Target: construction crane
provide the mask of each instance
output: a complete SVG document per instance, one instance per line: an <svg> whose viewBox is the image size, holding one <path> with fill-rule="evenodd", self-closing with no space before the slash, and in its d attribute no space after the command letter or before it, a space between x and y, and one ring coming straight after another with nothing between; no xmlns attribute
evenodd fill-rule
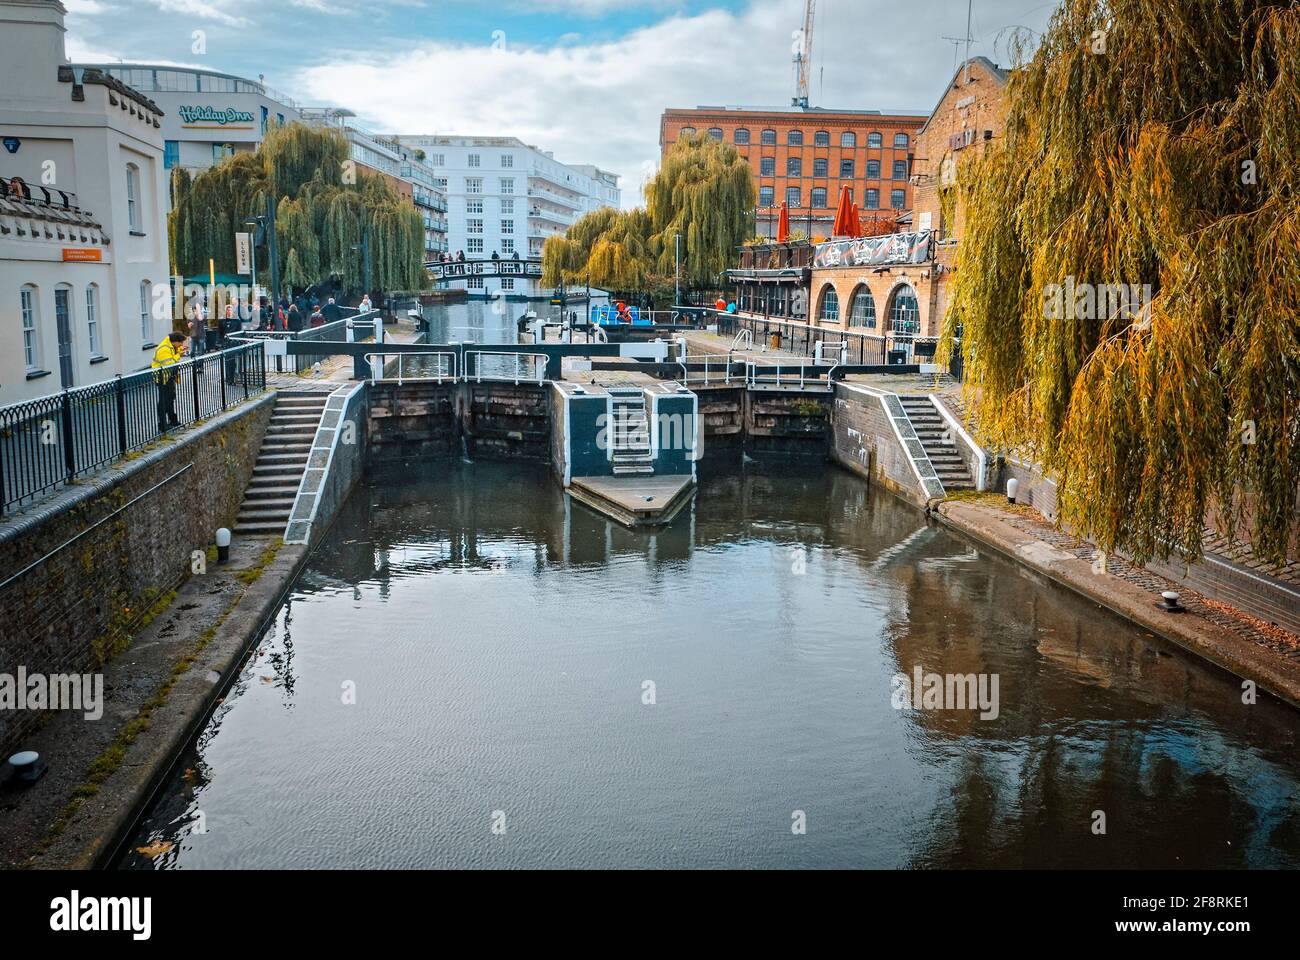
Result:
<svg viewBox="0 0 1300 960"><path fill-rule="evenodd" d="M801 33L797 34L793 54L796 82L796 94L792 101L793 107L809 108L809 83L813 45L816 0L806 0L805 16Z"/></svg>

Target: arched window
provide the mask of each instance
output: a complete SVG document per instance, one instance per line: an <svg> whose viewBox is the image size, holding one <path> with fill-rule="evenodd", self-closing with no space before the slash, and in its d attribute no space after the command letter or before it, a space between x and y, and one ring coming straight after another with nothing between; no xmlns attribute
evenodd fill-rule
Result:
<svg viewBox="0 0 1300 960"><path fill-rule="evenodd" d="M910 285L902 284L893 291L889 315L889 329L896 334L915 336L919 331L919 305L915 291Z"/></svg>
<svg viewBox="0 0 1300 960"><path fill-rule="evenodd" d="M139 169L134 163L128 163L126 169L126 183L128 222L129 230L134 233L143 233L141 206L140 181Z"/></svg>
<svg viewBox="0 0 1300 960"><path fill-rule="evenodd" d="M854 292L849 319L849 326L874 329L877 324L874 299L869 289L864 285L857 288Z"/></svg>
<svg viewBox="0 0 1300 960"><path fill-rule="evenodd" d="M777 145L777 134L775 130L771 129L766 129L761 132L761 145Z"/></svg>
<svg viewBox="0 0 1300 960"><path fill-rule="evenodd" d="M838 323L840 319L838 295L834 287L828 284L823 290L818 317L818 321Z"/></svg>
<svg viewBox="0 0 1300 960"><path fill-rule="evenodd" d="M719 141L723 140L723 132L721 128L715 128L710 128L708 132L708 136L713 139Z"/></svg>
<svg viewBox="0 0 1300 960"><path fill-rule="evenodd" d="M39 292L36 286L28 284L20 288L20 306L25 367L29 372L39 369L41 356L39 304Z"/></svg>
<svg viewBox="0 0 1300 960"><path fill-rule="evenodd" d="M734 132L733 138L736 145L746 145L750 144L750 131L746 128L737 128Z"/></svg>
<svg viewBox="0 0 1300 960"><path fill-rule="evenodd" d="M791 146L802 146L804 142L804 138L803 131L799 130L790 130L787 134L787 144Z"/></svg>
<svg viewBox="0 0 1300 960"><path fill-rule="evenodd" d="M907 149L909 146L909 136L905 133L895 133L893 143L895 149Z"/></svg>
<svg viewBox="0 0 1300 960"><path fill-rule="evenodd" d="M830 147L830 134L826 131L817 131L814 135L814 145L818 147Z"/></svg>
<svg viewBox="0 0 1300 960"><path fill-rule="evenodd" d="M844 132L841 136L840 144L841 148L856 148L857 144L856 134L853 132Z"/></svg>
<svg viewBox="0 0 1300 960"><path fill-rule="evenodd" d="M687 126L682 128L679 133L679 139L690 137L696 135L696 129L693 127Z"/></svg>
<svg viewBox="0 0 1300 960"><path fill-rule="evenodd" d="M882 133L873 131L869 133L867 146L870 148L880 148L882 145Z"/></svg>

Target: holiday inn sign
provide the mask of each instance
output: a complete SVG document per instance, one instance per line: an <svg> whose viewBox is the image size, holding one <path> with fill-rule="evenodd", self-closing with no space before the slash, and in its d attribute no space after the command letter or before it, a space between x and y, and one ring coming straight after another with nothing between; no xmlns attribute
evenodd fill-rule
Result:
<svg viewBox="0 0 1300 960"><path fill-rule="evenodd" d="M178 108L179 115L184 124L188 126L213 124L225 127L230 126L252 125L254 118L252 113L231 108L220 109L209 106L191 106L185 105Z"/></svg>

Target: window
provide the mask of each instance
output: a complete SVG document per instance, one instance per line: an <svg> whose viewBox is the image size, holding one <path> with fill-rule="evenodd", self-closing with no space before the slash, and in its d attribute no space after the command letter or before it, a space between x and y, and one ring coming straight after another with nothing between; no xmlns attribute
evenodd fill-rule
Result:
<svg viewBox="0 0 1300 960"><path fill-rule="evenodd" d="M86 288L85 294L87 326L90 357L95 358L103 356L99 323L98 285L91 283Z"/></svg>
<svg viewBox="0 0 1300 960"><path fill-rule="evenodd" d="M760 176L775 176L776 168L776 162L775 157L762 157L760 161Z"/></svg>
<svg viewBox="0 0 1300 960"><path fill-rule="evenodd" d="M881 164L879 160L868 160L866 166L866 177L869 179L879 179L881 170Z"/></svg>
<svg viewBox="0 0 1300 960"><path fill-rule="evenodd" d="M890 328L893 332L916 334L919 330L919 308L915 290L909 285L903 284L894 291L889 317Z"/></svg>
<svg viewBox="0 0 1300 960"><path fill-rule="evenodd" d="M232 144L227 143L223 144L215 142L212 146L212 153L213 163L217 164L234 154L234 148Z"/></svg>
<svg viewBox="0 0 1300 960"><path fill-rule="evenodd" d="M135 164L128 164L126 170L127 203L129 228L132 233L142 233L142 222L139 169Z"/></svg>
<svg viewBox="0 0 1300 960"><path fill-rule="evenodd" d="M504 169L512 169L514 165L514 159L513 155L507 154L502 154L500 158L500 166Z"/></svg>
<svg viewBox="0 0 1300 960"><path fill-rule="evenodd" d="M762 130L760 141L762 145L776 145L777 141L777 134L775 130L770 129Z"/></svg>
<svg viewBox="0 0 1300 960"><path fill-rule="evenodd" d="M139 289L139 304L142 344L149 345L153 343L152 332L152 322L150 298L151 284L149 280L142 280Z"/></svg>
<svg viewBox="0 0 1300 960"><path fill-rule="evenodd" d="M482 238L469 238L467 241L466 252L469 254L482 254L484 251L484 242Z"/></svg>
<svg viewBox="0 0 1300 960"><path fill-rule="evenodd" d="M166 140L164 148L164 163L165 169L171 169L179 164L179 141L173 140Z"/></svg>
<svg viewBox="0 0 1300 960"><path fill-rule="evenodd" d="M787 159L787 176L792 177L802 177L802 165L801 158L797 157L791 157Z"/></svg>
<svg viewBox="0 0 1300 960"><path fill-rule="evenodd" d="M902 209L905 204L905 191L902 189L892 189L890 196L890 204L892 209Z"/></svg>
<svg viewBox="0 0 1300 960"><path fill-rule="evenodd" d="M876 328L876 317L874 299L867 287L861 286L854 292L849 319L849 327Z"/></svg>
<svg viewBox="0 0 1300 960"><path fill-rule="evenodd" d="M823 291L820 309L818 313L818 320L828 322L839 323L839 304L837 292L828 284Z"/></svg>
<svg viewBox="0 0 1300 960"><path fill-rule="evenodd" d="M432 154L430 158L431 165L435 167L440 167L445 166L445 154Z"/></svg>
<svg viewBox="0 0 1300 960"><path fill-rule="evenodd" d="M815 158L813 162L813 177L824 177L828 176L828 169L829 161L825 158Z"/></svg>
<svg viewBox="0 0 1300 960"><path fill-rule="evenodd" d="M759 197L758 201L760 206L769 207L774 205L774 186L761 186L759 192Z"/></svg>
<svg viewBox="0 0 1300 960"><path fill-rule="evenodd" d="M822 187L812 188L810 202L810 206L815 209L823 208L827 208L827 189Z"/></svg>
<svg viewBox="0 0 1300 960"><path fill-rule="evenodd" d="M467 194L481 194L483 191L483 182L482 178L466 178L465 185Z"/></svg>
<svg viewBox="0 0 1300 960"><path fill-rule="evenodd" d="M713 139L719 141L723 140L723 132L721 128L715 128L710 128L708 132L708 136Z"/></svg>
<svg viewBox="0 0 1300 960"><path fill-rule="evenodd" d="M500 211L502 215L512 215L514 212L514 200L511 198L504 198L500 200Z"/></svg>
<svg viewBox="0 0 1300 960"><path fill-rule="evenodd" d="M502 255L513 255L515 251L515 244L513 238L504 238L501 242Z"/></svg>
<svg viewBox="0 0 1300 960"><path fill-rule="evenodd" d="M514 194L514 186L515 182L514 178L502 178L500 181L500 193L504 195L510 195Z"/></svg>
<svg viewBox="0 0 1300 960"><path fill-rule="evenodd" d="M467 234L476 235L481 235L484 230L484 221L480 218L469 218L467 222L466 230Z"/></svg>
<svg viewBox="0 0 1300 960"><path fill-rule="evenodd" d="M909 136L905 133L895 133L893 140L893 145L895 149L907 149L909 146Z"/></svg>
<svg viewBox="0 0 1300 960"><path fill-rule="evenodd" d="M447 178L435 178L435 185L437 188L445 191L448 186L448 182Z"/></svg>
<svg viewBox="0 0 1300 960"><path fill-rule="evenodd" d="M865 198L865 209L880 209L880 191L876 188L867 188Z"/></svg>
<svg viewBox="0 0 1300 960"><path fill-rule="evenodd" d="M681 129L679 134L679 138L693 137L696 133L696 128L688 126Z"/></svg>
<svg viewBox="0 0 1300 960"><path fill-rule="evenodd" d="M800 130L790 130L787 134L787 145L794 146L802 146L804 142L803 132Z"/></svg>
<svg viewBox="0 0 1300 960"><path fill-rule="evenodd" d="M786 191L786 203L789 208L798 208L802 206L801 197L801 191L799 187L788 187Z"/></svg>
<svg viewBox="0 0 1300 960"><path fill-rule="evenodd" d="M484 209L483 200L470 200L466 199L466 211L467 215L482 214Z"/></svg>
<svg viewBox="0 0 1300 960"><path fill-rule="evenodd" d="M733 138L734 143L738 145L746 145L750 144L750 131L746 128L738 128L734 131Z"/></svg>
<svg viewBox="0 0 1300 960"><path fill-rule="evenodd" d="M882 137L881 133L872 131L868 135L868 140L867 144L868 148L880 148L882 145Z"/></svg>
<svg viewBox="0 0 1300 960"><path fill-rule="evenodd" d="M467 166L470 168L477 168L481 167L481 155L477 154L469 154L467 157Z"/></svg>
<svg viewBox="0 0 1300 960"><path fill-rule="evenodd" d="M907 180L907 161L903 160L894 160L892 166L892 172L891 179L898 180Z"/></svg>
<svg viewBox="0 0 1300 960"><path fill-rule="evenodd" d="M513 234L515 225L513 220L503 219L500 224L500 233L504 235L509 234Z"/></svg>
<svg viewBox="0 0 1300 960"><path fill-rule="evenodd" d="M481 277L471 277L467 279L467 289L474 290L484 290L484 279Z"/></svg>
<svg viewBox="0 0 1300 960"><path fill-rule="evenodd" d="M857 147L857 141L856 134L852 132L845 132L841 134L840 144L841 148L852 149Z"/></svg>
<svg viewBox="0 0 1300 960"><path fill-rule="evenodd" d="M39 315L38 292L35 286L27 285L21 288L20 298L25 365L28 371L39 369L40 349L38 326Z"/></svg>
<svg viewBox="0 0 1300 960"><path fill-rule="evenodd" d="M515 282L514 278L502 278L501 283L501 290L504 292L512 292L515 288Z"/></svg>
<svg viewBox="0 0 1300 960"><path fill-rule="evenodd" d="M847 160L841 160L839 174L840 178L847 179L852 179L855 175L855 162L851 159Z"/></svg>
<svg viewBox="0 0 1300 960"><path fill-rule="evenodd" d="M814 136L814 145L818 147L829 147L830 143L830 134L826 131L817 131Z"/></svg>

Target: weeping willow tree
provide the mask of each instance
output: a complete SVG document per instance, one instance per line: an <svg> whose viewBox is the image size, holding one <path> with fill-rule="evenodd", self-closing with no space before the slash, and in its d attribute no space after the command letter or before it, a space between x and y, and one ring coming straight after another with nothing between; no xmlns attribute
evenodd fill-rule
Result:
<svg viewBox="0 0 1300 960"><path fill-rule="evenodd" d="M1199 558L1207 517L1248 535L1257 554L1280 563L1300 519L1300 11L1294 4L1258 0L1064 0L1034 56L1010 78L1006 135L960 173L959 188L967 216L945 328L947 344L960 328L971 410L980 433L992 446L1028 453L1058 478L1060 521L1109 550L1125 550L1140 560L1173 555ZM1137 292L1136 297L1101 296L1116 289Z"/></svg>
<svg viewBox="0 0 1300 960"><path fill-rule="evenodd" d="M220 272L235 272L234 233L246 230L245 220L265 212L267 196L276 197L277 249L281 279L290 286L303 287L335 275L351 290L411 290L421 286L424 245L422 221L417 211L378 175L356 170L355 183L343 183L343 166L348 157L348 143L341 133L294 124L270 129L258 152L236 155L194 178L178 167L173 176L174 208L168 219L171 261L182 274L206 273L210 257ZM364 276L365 259L358 248L365 240L369 243L370 275Z"/></svg>
<svg viewBox="0 0 1300 960"><path fill-rule="evenodd" d="M659 173L646 187L647 206L629 211L597 210L576 222L563 237L549 237L543 249L543 283L547 285L587 283L619 291L671 289L675 272L677 249L676 234L681 234L682 280L692 286L706 288L716 287L719 274L733 263L735 249L751 235L755 197L751 169L734 147L706 137L683 138L670 150Z"/></svg>

